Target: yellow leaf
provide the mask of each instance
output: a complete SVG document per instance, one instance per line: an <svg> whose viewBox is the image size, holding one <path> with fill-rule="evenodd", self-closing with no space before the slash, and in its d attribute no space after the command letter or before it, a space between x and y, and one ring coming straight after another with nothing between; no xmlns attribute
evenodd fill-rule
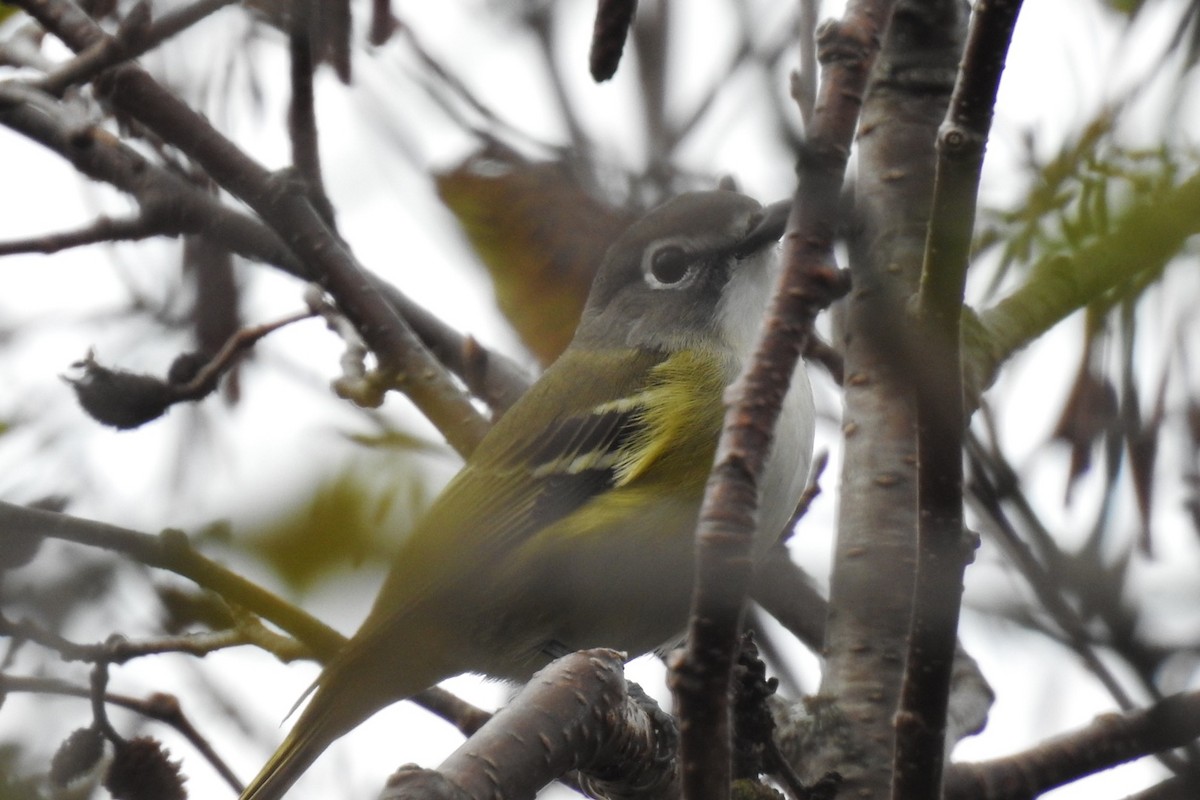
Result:
<svg viewBox="0 0 1200 800"><path fill-rule="evenodd" d="M511 153L493 152L477 152L451 170L434 175L439 195L457 218L472 245L492 277L497 303L524 343L544 366L555 358L571 339L593 278L608 246L633 219L633 214L598 200L580 184L567 165L557 162L528 162Z"/></svg>

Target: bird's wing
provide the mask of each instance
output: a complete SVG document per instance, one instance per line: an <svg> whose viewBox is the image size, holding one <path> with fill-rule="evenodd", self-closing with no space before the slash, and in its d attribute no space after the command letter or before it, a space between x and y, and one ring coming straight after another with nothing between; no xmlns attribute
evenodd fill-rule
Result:
<svg viewBox="0 0 1200 800"><path fill-rule="evenodd" d="M401 549L398 558L409 566L391 570L376 606L421 593L421 583L464 570L464 560L501 558L540 532L563 528L554 524L609 490L653 477L666 460L669 471L682 470L700 488L708 472L720 422L720 394L725 381L724 365L714 365L692 351L663 352L568 350L495 425L466 464L438 498ZM698 425L712 431L698 436L699 448L678 446L686 430L692 439ZM389 584L410 583L407 589Z"/></svg>
<svg viewBox="0 0 1200 800"><path fill-rule="evenodd" d="M420 636L395 637L395 630L414 618L436 615L443 596L469 594L464 585L483 585L532 540L542 537L566 546L570 537L587 532L570 521L572 513L591 502L604 528L620 529L646 498L652 498L666 481L686 480L698 498L711 465L722 414L721 398L728 367L691 350L669 353L598 351L583 353L569 349L493 428L437 500L403 545L364 625L328 669L338 669L355 661L376 659L399 638L414 647ZM471 665L446 666L447 676ZM438 649L428 640L423 647L430 653ZM435 637L436 630L425 630L422 637ZM457 584L460 590L441 591Z"/></svg>
<svg viewBox="0 0 1200 800"><path fill-rule="evenodd" d="M570 350L544 374L535 386L501 418L466 465L437 500L413 537L451 537L482 553L501 553L569 514L620 479L621 460L636 443L646 424L642 395L655 383L657 369L669 360L666 353L590 351L586 353Z"/></svg>

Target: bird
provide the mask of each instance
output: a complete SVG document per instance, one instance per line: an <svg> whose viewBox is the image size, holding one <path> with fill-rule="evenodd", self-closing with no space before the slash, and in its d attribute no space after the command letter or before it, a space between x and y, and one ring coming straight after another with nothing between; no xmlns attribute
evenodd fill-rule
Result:
<svg viewBox="0 0 1200 800"><path fill-rule="evenodd" d="M779 269L778 247L788 203L766 206L734 190L686 192L647 213L614 239L598 269L575 335L560 357L494 425L404 541L360 630L326 664L292 730L239 800L279 800L329 745L379 710L454 675L468 672L522 682L560 654L602 646L637 656L678 641L686 626L694 572L694 531L724 418L724 393L751 357ZM814 419L812 393L802 360L792 377L761 482L754 556L762 559L787 523L806 480L812 450Z"/></svg>

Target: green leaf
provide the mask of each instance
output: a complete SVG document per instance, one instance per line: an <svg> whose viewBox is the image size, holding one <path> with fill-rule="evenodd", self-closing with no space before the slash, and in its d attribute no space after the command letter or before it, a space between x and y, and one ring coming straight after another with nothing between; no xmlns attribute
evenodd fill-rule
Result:
<svg viewBox="0 0 1200 800"><path fill-rule="evenodd" d="M247 549L268 563L292 587L304 591L331 574L369 563L387 563L413 520L418 518L429 501L425 481L413 472L401 467L381 481L379 471L352 466L318 485L307 500L278 520L265 526L245 539Z"/></svg>

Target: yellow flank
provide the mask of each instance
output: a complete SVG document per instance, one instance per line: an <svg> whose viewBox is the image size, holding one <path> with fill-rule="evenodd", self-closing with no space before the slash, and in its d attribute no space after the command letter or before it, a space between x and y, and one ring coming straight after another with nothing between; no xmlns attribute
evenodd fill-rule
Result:
<svg viewBox="0 0 1200 800"><path fill-rule="evenodd" d="M635 396L640 410L638 431L616 455L614 488L595 496L580 512L544 529L521 548L528 553L537 552L547 540L570 540L579 538L597 543L588 536L598 534L603 541L630 527L669 539L695 527L695 516L679 515L680 507L696 512L711 466L724 413L723 392L732 366L723 358L694 350L679 351L651 369L646 388ZM618 401L624 408L629 398Z"/></svg>
<svg viewBox="0 0 1200 800"><path fill-rule="evenodd" d="M641 427L620 454L616 462L616 487L628 486L644 476L660 462L675 467L669 471L672 475L687 474L686 486L696 482L701 487L709 472L723 417L723 393L729 378L729 366L719 354L692 349L677 352L652 369L648 387L637 396L642 409L640 416Z"/></svg>

